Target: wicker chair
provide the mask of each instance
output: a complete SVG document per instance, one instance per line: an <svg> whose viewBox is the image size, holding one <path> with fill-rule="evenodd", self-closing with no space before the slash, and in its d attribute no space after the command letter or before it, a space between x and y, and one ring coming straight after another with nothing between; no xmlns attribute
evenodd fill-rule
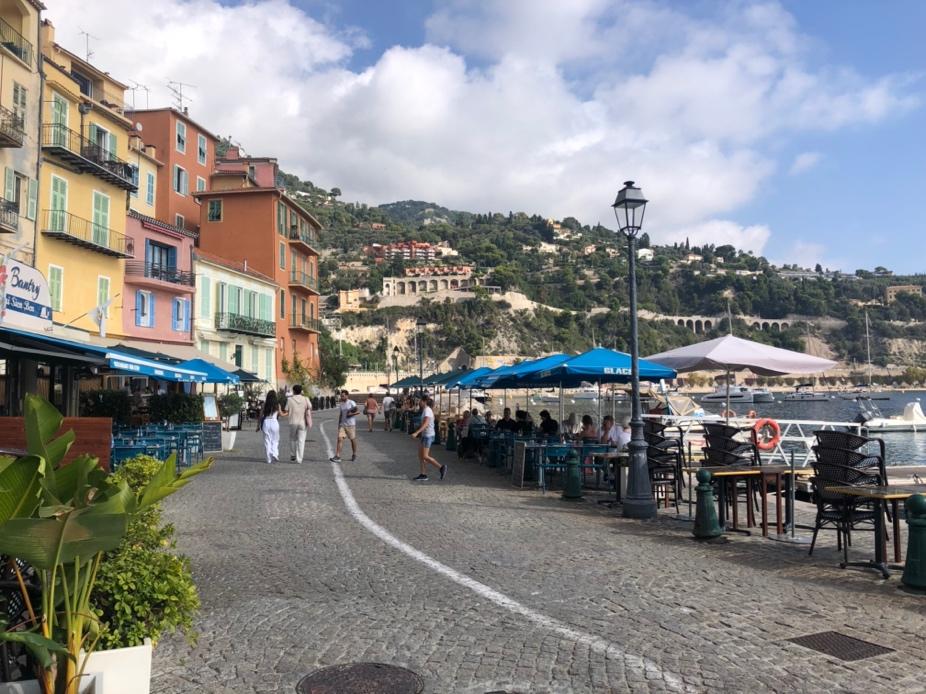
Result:
<svg viewBox="0 0 926 694"><path fill-rule="evenodd" d="M812 555L818 532L823 529L834 529L837 533L837 547L843 550L844 562L848 563L848 547L851 542L851 531L862 526L871 526L867 529L874 530L876 513L870 501L857 497L831 492L829 488L841 486L863 486L881 483L880 473L876 467L855 467L843 464L818 460L813 465L814 475L811 479L817 509L812 540L808 554Z"/></svg>
<svg viewBox="0 0 926 694"><path fill-rule="evenodd" d="M884 440L880 438L866 437L846 431L819 430L814 432L818 444L821 448L840 449L855 451L869 450L869 446L877 446L881 461L886 461L886 450Z"/></svg>

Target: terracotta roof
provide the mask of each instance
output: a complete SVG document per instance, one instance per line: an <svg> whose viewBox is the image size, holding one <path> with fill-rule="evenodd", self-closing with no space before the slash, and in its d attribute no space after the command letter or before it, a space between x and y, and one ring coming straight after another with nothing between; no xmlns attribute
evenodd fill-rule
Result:
<svg viewBox="0 0 926 694"><path fill-rule="evenodd" d="M187 236L191 238L195 238L199 235L196 232L164 222L160 220L143 214L133 209L129 209L127 215L135 218L150 225L156 226L170 232Z"/></svg>
<svg viewBox="0 0 926 694"><path fill-rule="evenodd" d="M179 118L183 119L195 127L204 134L212 138L217 142L221 139L195 121L187 114L172 107L161 107L163 108L141 109L130 109L128 107L125 111L127 117L136 113L152 113L168 111L173 113Z"/></svg>
<svg viewBox="0 0 926 694"><path fill-rule="evenodd" d="M251 268L245 269L244 264L215 255L198 249L194 249L194 260L201 260L209 263L214 264L229 270L250 276L269 283L275 286L278 286L274 279L266 275Z"/></svg>

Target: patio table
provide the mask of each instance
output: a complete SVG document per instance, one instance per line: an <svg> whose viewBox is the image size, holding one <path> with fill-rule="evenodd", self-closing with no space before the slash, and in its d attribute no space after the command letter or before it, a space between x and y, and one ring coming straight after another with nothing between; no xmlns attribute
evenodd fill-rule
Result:
<svg viewBox="0 0 926 694"><path fill-rule="evenodd" d="M926 484L915 484L911 485L883 485L839 486L827 487L828 492L857 497L873 501L875 508L875 560L859 562L841 562L839 567L855 566L874 569L880 572L885 579L889 577L891 569L903 568L901 561L899 503L916 494L926 494ZM891 503L893 536L894 564L889 564L886 559L884 516L884 503Z"/></svg>

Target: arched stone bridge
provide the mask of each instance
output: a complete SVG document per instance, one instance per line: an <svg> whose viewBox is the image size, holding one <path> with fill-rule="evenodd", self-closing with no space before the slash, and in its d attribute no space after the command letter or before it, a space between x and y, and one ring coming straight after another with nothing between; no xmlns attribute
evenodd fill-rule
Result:
<svg viewBox="0 0 926 694"><path fill-rule="evenodd" d="M688 316L673 316L657 314L652 314L650 319L670 321L680 327L686 327L698 335L712 329L727 316L723 315L715 316L692 315ZM740 315L735 317L745 322L755 329L766 331L778 331L789 328L794 321L790 319L770 319L753 316Z"/></svg>

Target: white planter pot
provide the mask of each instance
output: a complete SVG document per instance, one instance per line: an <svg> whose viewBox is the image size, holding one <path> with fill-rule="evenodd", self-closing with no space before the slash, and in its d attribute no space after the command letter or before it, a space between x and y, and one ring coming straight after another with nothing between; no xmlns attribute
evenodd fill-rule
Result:
<svg viewBox="0 0 926 694"><path fill-rule="evenodd" d="M42 694L42 690L37 680L29 680L15 683L0 683L0 694ZM104 690L102 683L103 678L101 674L97 673L93 673L84 675L82 684L79 689L80 694L103 694L104 691L117 691L116 689L108 690ZM150 687L143 691L148 694Z"/></svg>
<svg viewBox="0 0 926 694"><path fill-rule="evenodd" d="M234 449L236 439L237 431L222 431L221 437L222 439L222 447L223 451L230 451Z"/></svg>
<svg viewBox="0 0 926 694"><path fill-rule="evenodd" d="M97 687L93 694L149 694L152 663L152 645L150 639L146 639L142 646L94 651L87 660L85 671L95 673L101 676L102 685Z"/></svg>

